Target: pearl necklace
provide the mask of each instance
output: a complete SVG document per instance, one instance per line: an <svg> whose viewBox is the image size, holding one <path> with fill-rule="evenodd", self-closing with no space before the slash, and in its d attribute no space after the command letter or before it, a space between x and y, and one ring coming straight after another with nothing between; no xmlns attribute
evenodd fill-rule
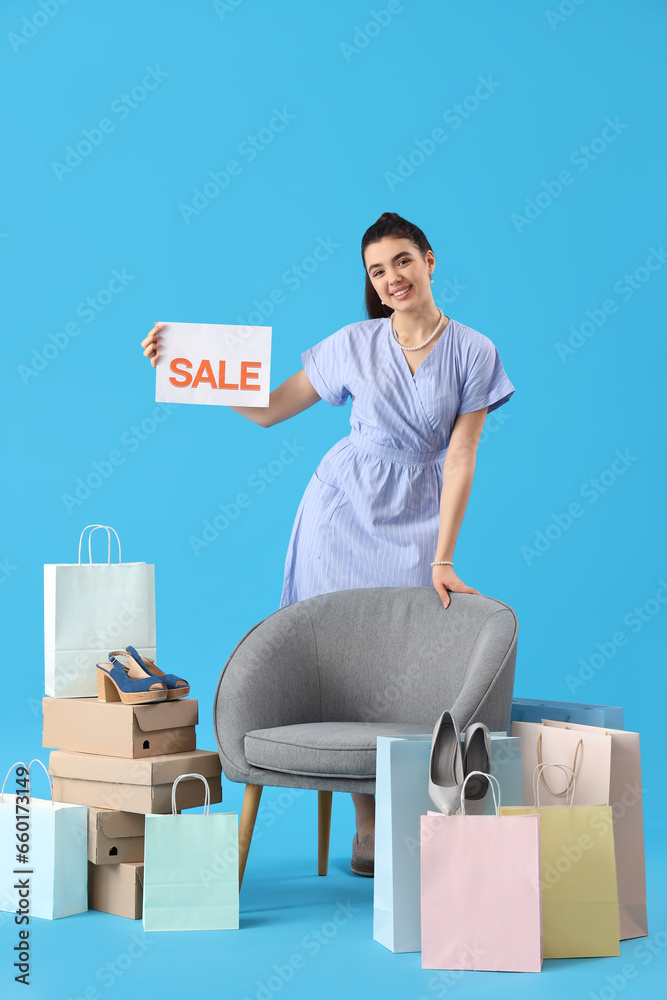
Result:
<svg viewBox="0 0 667 1000"><path fill-rule="evenodd" d="M424 347L432 341L437 334L444 318L444 315L439 308L440 317L437 325L430 337L421 344L414 346L407 346L400 344L394 327L393 320L394 313L391 314L390 319L390 328L393 338L397 345L405 351L412 351L420 349Z"/></svg>

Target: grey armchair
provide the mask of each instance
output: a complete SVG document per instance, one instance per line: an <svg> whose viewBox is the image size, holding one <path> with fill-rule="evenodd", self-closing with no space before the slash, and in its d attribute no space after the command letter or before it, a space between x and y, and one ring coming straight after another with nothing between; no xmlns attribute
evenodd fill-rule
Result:
<svg viewBox="0 0 667 1000"><path fill-rule="evenodd" d="M318 789L319 841L318 874L327 874L332 791L375 793L376 737L430 732L442 711L449 707L462 731L473 721L483 721L491 730L504 731L509 725L519 623L513 610L501 601L481 595L450 593L451 605L445 610L433 587L384 587L341 591L320 595L280 609L249 629L231 653L221 673L214 699L214 727L223 772L229 780L246 783L239 830L240 883L243 876L262 790L265 785Z"/></svg>

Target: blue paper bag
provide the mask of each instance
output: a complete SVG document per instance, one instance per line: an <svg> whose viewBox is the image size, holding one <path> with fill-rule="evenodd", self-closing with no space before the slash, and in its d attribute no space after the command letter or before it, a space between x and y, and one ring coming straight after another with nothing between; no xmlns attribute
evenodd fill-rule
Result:
<svg viewBox="0 0 667 1000"><path fill-rule="evenodd" d="M397 737L377 737L373 939L395 953L417 952L421 950L420 873L420 818L434 807L428 793L428 778L432 733ZM516 805L523 805L523 774L520 737L510 737L505 733L491 733L491 772L499 781L504 803ZM496 814L490 795L486 807L486 815Z"/></svg>
<svg viewBox="0 0 667 1000"><path fill-rule="evenodd" d="M145 820L143 927L145 931L204 930L239 929L239 901L238 820L237 813L209 813L210 791L205 777L197 773L178 776L172 787L172 814L147 814ZM179 780L189 777L199 777L206 785L204 814L176 814L175 792Z"/></svg>
<svg viewBox="0 0 667 1000"><path fill-rule="evenodd" d="M87 806L54 801L52 789L50 799L39 799L32 796L30 789L30 768L37 762L48 773L44 764L36 758L27 765L19 761L10 768L0 793L0 910L33 918L56 919L84 912L88 910ZM13 769L17 767L16 795L4 792L5 784Z"/></svg>
<svg viewBox="0 0 667 1000"><path fill-rule="evenodd" d="M603 706L565 702L514 698L512 704L511 721L541 723L543 719L554 721L622 730L623 726L623 711L622 707Z"/></svg>

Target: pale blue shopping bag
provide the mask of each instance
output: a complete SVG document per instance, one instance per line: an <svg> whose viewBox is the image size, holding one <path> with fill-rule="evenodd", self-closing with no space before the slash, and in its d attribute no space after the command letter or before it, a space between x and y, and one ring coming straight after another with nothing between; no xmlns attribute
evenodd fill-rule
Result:
<svg viewBox="0 0 667 1000"><path fill-rule="evenodd" d="M601 706L597 705L565 702L515 698L512 703L511 716L511 721L542 723L543 719L562 722L623 730L623 708L615 706Z"/></svg>
<svg viewBox="0 0 667 1000"><path fill-rule="evenodd" d="M143 927L145 931L183 931L237 929L239 925L238 813L210 813L210 790L206 778L198 773L178 776L172 787L172 815L148 814L145 819L144 887L143 893ZM202 780L206 786L204 814L176 814L176 789L180 779L193 777Z"/></svg>
<svg viewBox="0 0 667 1000"><path fill-rule="evenodd" d="M373 939L395 953L421 952L420 865L420 818L434 807L428 793L428 778L432 733L394 737L377 737ZM523 805L523 774L520 738L497 732L491 734L492 753L490 773L499 780L503 802L515 805ZM490 795L485 810L487 815L495 815Z"/></svg>
<svg viewBox="0 0 667 1000"><path fill-rule="evenodd" d="M54 801L50 777L44 764L35 758L28 765L19 761L8 770L0 794L0 909L24 918L23 923L32 918L56 919L84 912L88 910L87 806ZM45 770L51 791L50 799L33 798L30 788L30 768L37 763ZM7 778L17 768L16 794L5 793Z"/></svg>

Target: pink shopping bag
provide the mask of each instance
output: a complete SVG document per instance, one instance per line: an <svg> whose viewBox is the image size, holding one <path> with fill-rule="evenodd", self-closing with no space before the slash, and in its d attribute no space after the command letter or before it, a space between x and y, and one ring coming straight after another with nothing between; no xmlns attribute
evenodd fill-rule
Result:
<svg viewBox="0 0 667 1000"><path fill-rule="evenodd" d="M423 969L540 972L542 963L540 816L498 816L500 791L496 797L495 779L489 775L497 815L465 815L464 792L468 777L482 772L471 772L464 781L461 796L461 815L430 814L421 818L421 919L422 965Z"/></svg>

